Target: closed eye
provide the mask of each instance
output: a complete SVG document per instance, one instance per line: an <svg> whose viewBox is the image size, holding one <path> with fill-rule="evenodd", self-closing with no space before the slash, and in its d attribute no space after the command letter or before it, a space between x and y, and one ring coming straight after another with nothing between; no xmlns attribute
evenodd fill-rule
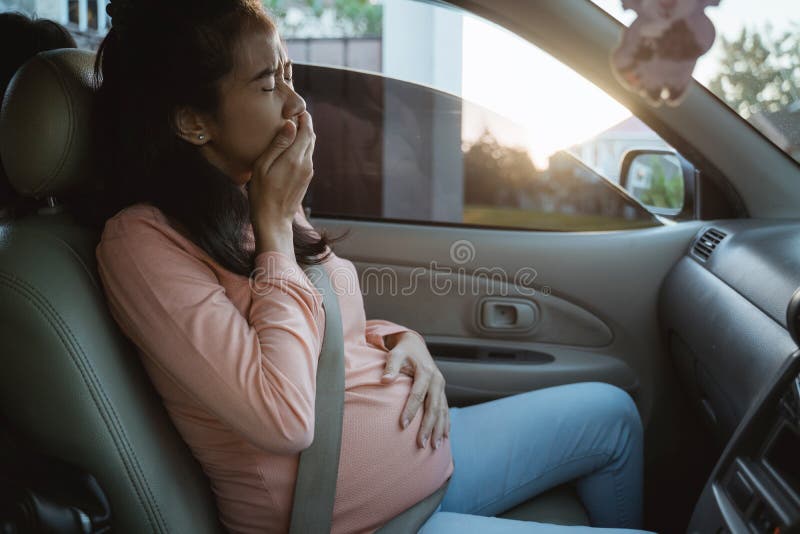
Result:
<svg viewBox="0 0 800 534"><path fill-rule="evenodd" d="M260 89L265 92L269 92L274 91L275 87L274 80L269 80L273 78L277 70L273 67L267 67L261 71L251 78L251 83L257 83L265 86Z"/></svg>
<svg viewBox="0 0 800 534"><path fill-rule="evenodd" d="M277 71L277 68L268 67L257 74L251 81L262 83L269 82L272 77L273 79ZM283 77L285 82L290 83L292 82L292 73L291 62L288 62L283 69L284 75ZM260 88L264 92L273 92L276 88L274 81L269 88L269 86Z"/></svg>
<svg viewBox="0 0 800 534"><path fill-rule="evenodd" d="M261 89L265 92L270 92L275 90L275 86L274 75L275 74L274 70L270 72L263 72L255 81L256 81L264 85Z"/></svg>

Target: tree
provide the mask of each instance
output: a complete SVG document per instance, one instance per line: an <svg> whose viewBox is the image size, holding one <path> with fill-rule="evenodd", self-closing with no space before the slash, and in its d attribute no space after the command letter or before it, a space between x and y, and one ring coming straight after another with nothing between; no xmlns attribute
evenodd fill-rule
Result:
<svg viewBox="0 0 800 534"><path fill-rule="evenodd" d="M679 209L683 208L684 196L683 177L679 174L674 174L668 177L660 157L650 157L650 165L652 172L650 188L642 192L639 199L645 206L674 209Z"/></svg>
<svg viewBox="0 0 800 534"><path fill-rule="evenodd" d="M379 36L382 31L382 5L369 0L262 0L264 5L271 14L277 19L282 33L292 35L298 29L294 26L306 25L313 22L318 24L324 20L332 20L336 34L351 37ZM302 19L291 23L285 18L291 8L303 14Z"/></svg>
<svg viewBox="0 0 800 534"><path fill-rule="evenodd" d="M464 148L464 200L466 204L512 207L522 207L526 202L531 203L537 200L535 193L539 193L537 185L541 179L541 174L535 167L527 151L518 147L503 145L488 130L484 130L479 139Z"/></svg>
<svg viewBox="0 0 800 534"><path fill-rule="evenodd" d="M337 19L345 23L349 23L356 35L371 36L380 35L382 32L382 6L368 0L335 0L334 7L336 13Z"/></svg>
<svg viewBox="0 0 800 534"><path fill-rule="evenodd" d="M769 25L763 31L742 29L737 39L730 40L720 36L723 54L719 67L719 73L709 82L709 89L727 103L747 120L755 114L779 111L795 101L800 101L800 27L796 23L790 30L773 39L771 32Z"/></svg>

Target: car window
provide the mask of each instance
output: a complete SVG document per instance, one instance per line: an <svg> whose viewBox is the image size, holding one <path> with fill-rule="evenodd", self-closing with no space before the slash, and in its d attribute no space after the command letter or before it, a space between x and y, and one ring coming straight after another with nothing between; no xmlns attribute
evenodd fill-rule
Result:
<svg viewBox="0 0 800 534"><path fill-rule="evenodd" d="M654 132L604 92L532 44L484 20L450 7L407 0L385 0L368 8L380 8L381 24L360 24L372 32L348 34L339 26L320 27L320 39L313 39L300 21L317 17L311 5L282 2L285 16L293 22L282 27L293 60L308 65L294 82L311 107L319 134L310 204L316 214L548 230L600 230L634 228L659 224L650 213L618 187L623 154L634 148L672 149ZM305 28L296 39L294 28Z"/></svg>
<svg viewBox="0 0 800 534"><path fill-rule="evenodd" d="M536 168L527 149L498 141L490 132L493 127L513 128L506 119L446 92L374 74L321 66L295 65L294 86L303 95L314 118L317 140L314 159L315 171L307 200L316 215L556 230L608 230L656 225L652 216L613 185L566 150L552 156L545 171ZM466 116L479 116L488 128L477 140L462 137Z"/></svg>
<svg viewBox="0 0 800 534"><path fill-rule="evenodd" d="M546 230L608 230L638 228L661 224L651 213L618 186L622 156L631 149L654 148L672 150L660 137L605 93L537 47L491 23L454 8L408 0L314 2L309 0L265 0L265 6L275 17L296 67L294 82L314 115L318 138L315 156L315 175L306 201L315 215ZM38 15L64 22L84 48L95 49L108 29L103 0L41 2ZM30 1L3 0L23 9Z"/></svg>
<svg viewBox="0 0 800 534"><path fill-rule="evenodd" d="M754 2L750 0L723 0L718 6L706 8L706 13L715 25L717 37L710 51L699 59L694 74L695 79L707 88L788 155L800 163L800 4L795 0L771 0L767 2ZM630 25L636 17L633 11L623 11L620 0L591 0L625 25Z"/></svg>

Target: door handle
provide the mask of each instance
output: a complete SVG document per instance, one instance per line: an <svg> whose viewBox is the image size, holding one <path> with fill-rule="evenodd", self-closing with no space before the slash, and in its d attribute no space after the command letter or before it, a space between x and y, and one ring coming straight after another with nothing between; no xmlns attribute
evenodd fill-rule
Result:
<svg viewBox="0 0 800 534"><path fill-rule="evenodd" d="M479 325L482 329L494 331L524 331L529 330L536 324L538 315L535 303L522 299L487 298L480 302Z"/></svg>

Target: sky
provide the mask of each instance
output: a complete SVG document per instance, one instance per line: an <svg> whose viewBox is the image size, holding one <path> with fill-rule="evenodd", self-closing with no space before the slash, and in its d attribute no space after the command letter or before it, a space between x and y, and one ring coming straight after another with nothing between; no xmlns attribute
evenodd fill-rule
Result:
<svg viewBox="0 0 800 534"><path fill-rule="evenodd" d="M629 111L595 86L530 43L494 25L466 15L463 21L462 97L489 109L526 127L528 134L493 132L503 142L526 146L537 166L544 167L553 152L589 139L631 115ZM735 37L744 25L762 27L769 21L777 33L789 28L792 22L800 23L800 0L722 0L719 7L707 7L706 12L715 24L719 36ZM713 77L717 63L719 37L713 48L698 63L694 76L702 83ZM622 11L621 0L593 0L623 23L631 23L636 13ZM477 137L483 129L483 124L476 116L464 114L464 137L468 139Z"/></svg>
<svg viewBox="0 0 800 534"><path fill-rule="evenodd" d="M548 158L553 152L591 137L631 115L628 111L605 93L569 68L523 39L498 27L471 17L465 17L463 23L462 95L465 99L485 107L526 127L528 134L524 139L515 132L493 129L492 133L503 143L527 146L537 167L546 168ZM483 123L465 112L464 135L466 139L477 137L483 130Z"/></svg>

